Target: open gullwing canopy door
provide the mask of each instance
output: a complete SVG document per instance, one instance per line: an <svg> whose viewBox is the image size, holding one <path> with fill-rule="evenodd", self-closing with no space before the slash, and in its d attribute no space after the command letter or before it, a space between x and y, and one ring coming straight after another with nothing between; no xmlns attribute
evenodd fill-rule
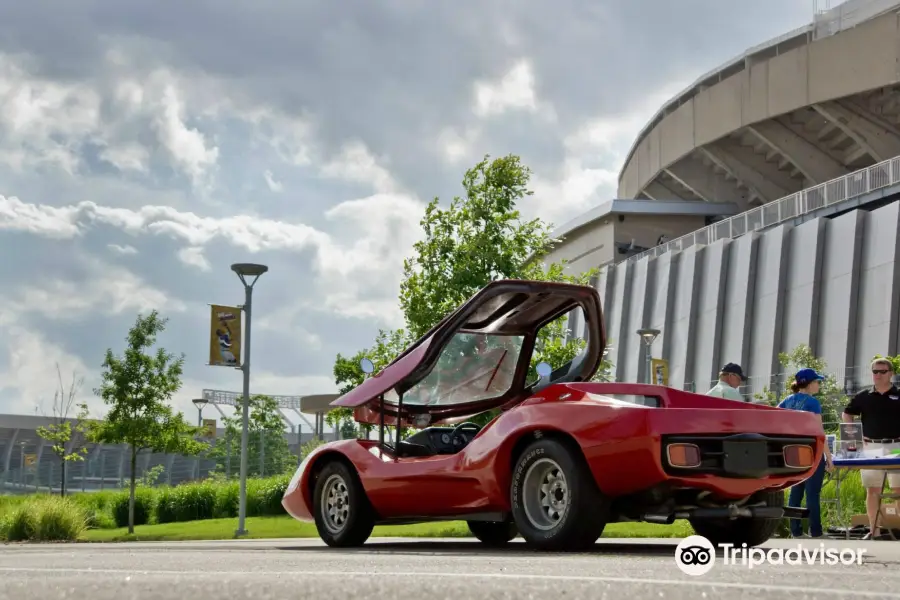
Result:
<svg viewBox="0 0 900 600"><path fill-rule="evenodd" d="M526 381L537 334L542 327L572 310L580 307L589 333L586 348L567 365L553 365L552 382L589 381L600 365L606 342L599 295L593 287L551 282L514 280L499 280L489 284L440 322L387 366L335 401L330 405L356 409L356 420L367 423L394 422L398 414L408 424L423 426L519 402L533 392L534 382Z"/></svg>

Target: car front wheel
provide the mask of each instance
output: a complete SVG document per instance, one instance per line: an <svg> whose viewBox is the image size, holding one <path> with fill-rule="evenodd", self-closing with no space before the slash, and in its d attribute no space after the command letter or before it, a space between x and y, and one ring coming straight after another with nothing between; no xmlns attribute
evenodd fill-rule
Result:
<svg viewBox="0 0 900 600"><path fill-rule="evenodd" d="M521 454L515 464L511 486L511 501L513 514L518 530L529 545L542 550L565 551L583 551L593 546L606 525L609 503L598 487L590 470L580 452L557 440L544 438L531 443Z"/></svg>
<svg viewBox="0 0 900 600"><path fill-rule="evenodd" d="M331 461L322 469L317 478L314 490L314 517L317 530L321 538L327 545L335 547L349 547L363 545L373 530L375 521L372 510L365 492L356 474L345 464L339 461Z"/></svg>

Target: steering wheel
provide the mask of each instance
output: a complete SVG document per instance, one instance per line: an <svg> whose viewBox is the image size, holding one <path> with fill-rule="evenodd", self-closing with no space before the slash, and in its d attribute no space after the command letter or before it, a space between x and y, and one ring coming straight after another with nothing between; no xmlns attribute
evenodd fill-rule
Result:
<svg viewBox="0 0 900 600"><path fill-rule="evenodd" d="M464 422L455 426L451 434L451 439L453 446L465 445L468 442L459 434L464 430L473 430L475 435L481 430L481 426L473 422Z"/></svg>

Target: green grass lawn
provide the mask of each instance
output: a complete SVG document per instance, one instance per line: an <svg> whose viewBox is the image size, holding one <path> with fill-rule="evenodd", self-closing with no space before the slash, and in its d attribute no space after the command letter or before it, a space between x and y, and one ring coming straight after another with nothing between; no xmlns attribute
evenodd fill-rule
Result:
<svg viewBox="0 0 900 600"><path fill-rule="evenodd" d="M214 540L231 539L237 526L237 519L213 519L188 522L136 526L134 535L127 535L127 528L111 529L93 529L85 532L81 539L87 542L164 541ZM319 538L313 524L299 522L289 517L278 517L251 517L246 520L246 528L249 532L248 538L256 539L277 538ZM466 524L457 521L401 526L380 526L375 528L372 537L407 537L414 538L471 537ZM615 538L687 537L694 532L686 521L677 521L671 526L645 523L616 523L606 527L602 537Z"/></svg>

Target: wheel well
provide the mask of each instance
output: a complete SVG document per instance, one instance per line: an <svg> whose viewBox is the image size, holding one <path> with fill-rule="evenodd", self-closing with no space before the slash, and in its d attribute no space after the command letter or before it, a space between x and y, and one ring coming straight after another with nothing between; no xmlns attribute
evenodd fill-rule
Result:
<svg viewBox="0 0 900 600"><path fill-rule="evenodd" d="M586 458L580 446L572 435L559 430L549 429L550 430L538 429L525 432L515 441L510 454L509 472L512 473L515 467L516 462L529 444L539 439L553 439L565 445L579 456L586 464Z"/></svg>
<svg viewBox="0 0 900 600"><path fill-rule="evenodd" d="M314 493L316 482L320 473L325 466L331 462L341 462L346 465L351 472L359 479L359 474L352 462L342 453L334 451L326 451L317 456L310 467L310 475L307 481L307 490L311 500Z"/></svg>

